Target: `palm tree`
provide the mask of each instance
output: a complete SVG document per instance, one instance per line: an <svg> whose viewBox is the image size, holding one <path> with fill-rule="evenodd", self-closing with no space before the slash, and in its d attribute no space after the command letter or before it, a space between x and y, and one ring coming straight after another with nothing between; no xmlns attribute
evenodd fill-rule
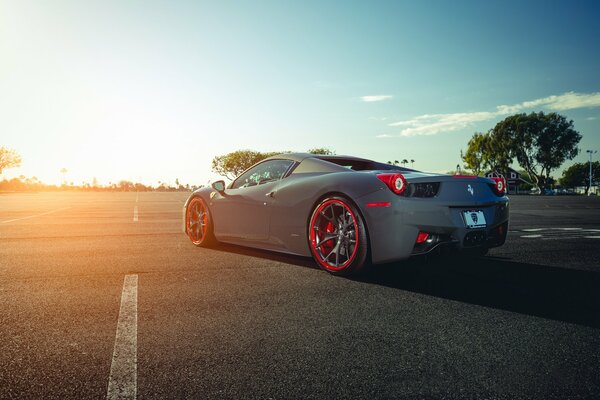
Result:
<svg viewBox="0 0 600 400"><path fill-rule="evenodd" d="M414 166L414 164L415 160L413 159L410 160L411 166L412 169Z"/></svg>
<svg viewBox="0 0 600 400"><path fill-rule="evenodd" d="M61 168L60 172L63 176L63 185L66 185L66 175L68 171L65 167Z"/></svg>
<svg viewBox="0 0 600 400"><path fill-rule="evenodd" d="M408 165L408 160L406 159L404 159L400 162L402 163L405 168L407 163Z"/></svg>

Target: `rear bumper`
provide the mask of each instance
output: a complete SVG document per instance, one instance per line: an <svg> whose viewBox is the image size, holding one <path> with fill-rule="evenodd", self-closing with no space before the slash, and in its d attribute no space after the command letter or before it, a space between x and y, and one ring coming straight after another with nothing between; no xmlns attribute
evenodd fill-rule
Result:
<svg viewBox="0 0 600 400"><path fill-rule="evenodd" d="M509 210L508 198L504 197L492 201L469 204L444 204L434 199L394 199L390 207L364 207L362 210L365 215L371 248L371 259L374 264L406 259L412 256L426 254L440 247L452 247L458 250L499 247L504 244L508 230ZM486 226L482 228L468 228L464 218L464 211L481 211L485 216ZM427 242L416 244L416 239L420 231L430 234Z"/></svg>
<svg viewBox="0 0 600 400"><path fill-rule="evenodd" d="M433 252L442 248L449 248L457 250L483 249L487 249L500 246L505 243L508 229L508 221L495 226L484 229L473 229L463 233L457 229L453 234L441 235L435 235L427 241L419 244L415 244L411 256L424 255ZM462 235L462 241L460 238Z"/></svg>

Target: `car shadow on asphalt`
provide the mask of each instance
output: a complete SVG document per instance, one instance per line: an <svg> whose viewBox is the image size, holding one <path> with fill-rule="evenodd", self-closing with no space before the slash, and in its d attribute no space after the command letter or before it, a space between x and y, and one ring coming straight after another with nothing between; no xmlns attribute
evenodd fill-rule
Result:
<svg viewBox="0 0 600 400"><path fill-rule="evenodd" d="M214 250L243 255L270 260L287 264L295 265L320 270L319 266L314 262L312 258L293 255L289 254L270 251L224 243L220 243L212 249Z"/></svg>
<svg viewBox="0 0 600 400"><path fill-rule="evenodd" d="M373 266L365 273L351 279L360 282L379 285L417 293L529 315L583 325L600 329L600 273L594 272L517 262L504 258L487 256L471 258L443 257L425 260L417 259L394 263ZM311 258L290 255L220 243L215 250L241 254L308 268L320 269Z"/></svg>
<svg viewBox="0 0 600 400"><path fill-rule="evenodd" d="M375 266L356 280L442 298L534 316L600 328L600 273L517 262L497 257L480 257L476 258L442 258L425 261L419 260Z"/></svg>

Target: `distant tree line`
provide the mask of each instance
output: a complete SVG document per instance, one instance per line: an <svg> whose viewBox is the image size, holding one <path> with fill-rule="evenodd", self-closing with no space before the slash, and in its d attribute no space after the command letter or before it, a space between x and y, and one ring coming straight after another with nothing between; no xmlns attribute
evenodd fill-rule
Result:
<svg viewBox="0 0 600 400"><path fill-rule="evenodd" d="M79 185L63 183L62 185L56 185L46 184L40 181L36 177L30 178L23 176L9 180L5 179L0 182L0 191L15 191L19 192L28 191L63 191L86 192L132 192L136 191L177 192L193 191L203 186L199 185L180 184L177 179L174 186L164 182L160 182L155 186L123 180L116 183L111 183L104 185L85 183Z"/></svg>
<svg viewBox="0 0 600 400"><path fill-rule="evenodd" d="M5 179L0 182L0 191L102 191L117 192L140 191L157 191L161 192L174 191L193 191L203 186L184 184L181 184L177 178L174 186L164 182L159 181L157 186L146 185L125 180L122 180L117 183L110 183L107 185L99 185L95 177L91 184L85 182L80 185L76 185L72 182L67 184L66 177L67 169L63 168L59 171L63 176L63 183L60 185L52 185L43 183L36 177L28 178L23 175L9 180ZM4 169L20 166L22 159L20 155L14 150L0 146L0 175Z"/></svg>
<svg viewBox="0 0 600 400"><path fill-rule="evenodd" d="M563 171L562 177L560 179L560 183L562 186L571 188L578 187L585 187L585 194L587 195L590 189L589 182L589 163L577 163ZM600 180L600 161L596 161L592 163L592 177L596 182Z"/></svg>
<svg viewBox="0 0 600 400"><path fill-rule="evenodd" d="M401 164L404 166L402 167L406 167L409 162L411 164L411 168L413 168L415 160L414 159L410 159L410 161L407 159L402 159L401 161L397 160L391 161L387 161L387 164L393 165L397 166Z"/></svg>

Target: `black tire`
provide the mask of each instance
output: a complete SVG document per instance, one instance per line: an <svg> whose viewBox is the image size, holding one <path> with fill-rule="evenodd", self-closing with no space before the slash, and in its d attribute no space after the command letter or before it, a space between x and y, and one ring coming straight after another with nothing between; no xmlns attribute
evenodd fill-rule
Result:
<svg viewBox="0 0 600 400"><path fill-rule="evenodd" d="M218 243L214 236L212 216L206 203L201 197L194 197L189 201L186 211L186 233L193 244L200 247L208 247L216 245Z"/></svg>
<svg viewBox="0 0 600 400"><path fill-rule="evenodd" d="M324 199L315 207L309 220L308 233L309 246L313 257L319 266L331 274L343 276L355 275L362 271L367 264L368 254L368 241L366 229L362 216L350 200L340 196L331 196Z"/></svg>

